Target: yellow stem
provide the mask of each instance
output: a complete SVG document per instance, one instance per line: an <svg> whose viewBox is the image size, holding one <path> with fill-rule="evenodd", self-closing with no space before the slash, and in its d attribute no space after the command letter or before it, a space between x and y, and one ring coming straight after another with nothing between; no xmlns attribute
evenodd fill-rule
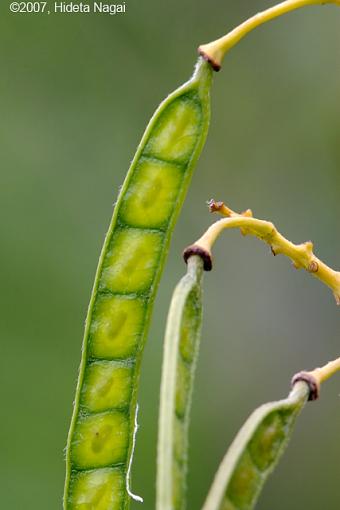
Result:
<svg viewBox="0 0 340 510"><path fill-rule="evenodd" d="M211 256L211 250L213 245L223 230L230 228L240 228L244 235L249 234L257 237L270 245L274 255L281 254L285 255L290 258L297 269L303 268L324 283L333 290L334 296L338 305L340 305L340 272L334 270L328 266L314 255L313 250L313 243L310 241L297 245L291 242L278 232L274 224L268 221L253 218L250 209L241 214L235 213L221 202L210 201L210 211L217 211L221 214L228 217L220 220L211 225L201 238L194 245L204 250Z"/></svg>
<svg viewBox="0 0 340 510"><path fill-rule="evenodd" d="M260 25L275 18L294 10L310 5L326 4L331 3L340 5L340 0L286 0L262 12L258 13L241 24L226 35L210 43L199 46L199 52L204 58L210 62L214 70L218 71L221 67L222 61L226 53L242 39L246 35L251 31Z"/></svg>
<svg viewBox="0 0 340 510"><path fill-rule="evenodd" d="M319 385L328 379L337 372L340 371L340 358L337 358L337 359L326 364L325 366L317 368L312 371L307 373L312 377L315 378L317 382Z"/></svg>

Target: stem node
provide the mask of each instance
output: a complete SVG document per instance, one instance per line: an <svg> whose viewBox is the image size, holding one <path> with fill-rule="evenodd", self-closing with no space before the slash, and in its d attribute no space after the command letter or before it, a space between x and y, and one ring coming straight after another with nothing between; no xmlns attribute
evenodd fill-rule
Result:
<svg viewBox="0 0 340 510"><path fill-rule="evenodd" d="M211 271L212 269L212 256L210 252L206 249L202 248L202 247L195 244L188 246L183 253L183 257L186 264L191 256L199 256L203 261L203 267L205 271Z"/></svg>
<svg viewBox="0 0 340 510"><path fill-rule="evenodd" d="M306 383L308 385L309 389L309 395L308 400L310 401L314 401L318 399L320 394L320 384L312 374L308 372L303 371L294 375L292 379L292 386L294 386L297 382L302 381Z"/></svg>

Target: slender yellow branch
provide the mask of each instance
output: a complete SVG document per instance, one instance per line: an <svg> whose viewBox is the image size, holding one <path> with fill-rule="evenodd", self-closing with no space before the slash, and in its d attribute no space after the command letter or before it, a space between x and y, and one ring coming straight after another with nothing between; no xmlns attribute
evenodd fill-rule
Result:
<svg viewBox="0 0 340 510"><path fill-rule="evenodd" d="M268 221L253 218L251 210L248 210L241 214L236 213L230 209L222 202L210 201L209 205L212 212L218 212L227 217L219 220L210 226L201 238L197 240L193 246L204 252L207 252L211 258L211 250L213 245L223 230L230 228L240 228L244 235L249 234L255 236L269 244L274 255L283 254L290 258L297 269L303 268L331 288L333 291L337 304L340 305L340 272L334 270L328 266L314 255L313 250L313 243L310 241L297 245L295 245L278 232L274 224Z"/></svg>
<svg viewBox="0 0 340 510"><path fill-rule="evenodd" d="M262 12L258 13L241 24L226 35L208 44L201 45L198 50L201 55L207 60L209 61L214 70L218 71L221 67L222 61L226 53L242 39L246 35L252 30L268 21L294 10L307 6L312 5L327 4L331 3L340 5L340 0L286 0Z"/></svg>

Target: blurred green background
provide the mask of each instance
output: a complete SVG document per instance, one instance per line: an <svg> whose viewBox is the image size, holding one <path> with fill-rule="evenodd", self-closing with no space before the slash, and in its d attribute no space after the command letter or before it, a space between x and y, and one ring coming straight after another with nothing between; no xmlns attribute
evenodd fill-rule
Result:
<svg viewBox="0 0 340 510"><path fill-rule="evenodd" d="M127 0L127 13L122 16L9 14L9 0L0 1L1 121L0 125L1 195L1 422L0 463L1 508L13 510L61 510L64 472L63 454L74 395L84 321L97 261L117 192L147 122L160 100L191 75L198 44L212 40L260 9L272 5L268 0L172 0ZM257 30L231 52L213 84L211 129L178 224L156 305L150 337L145 351L140 398L140 426L134 469L133 490L145 498L144 509L153 509L158 404L164 323L172 289L185 270L180 254L212 221L204 202L211 197L224 200L236 211L251 207L257 217L270 219L295 243L313 239L317 255L339 270L340 236L340 8L324 6L293 13ZM303 368L310 369L340 354L339 330L340 314L329 290L307 274L293 270L288 260L270 255L268 248L254 238L242 239L238 232L227 232L215 247L215 271L205 276L205 312L201 356L197 373L191 430L189 510L199 509L220 459L246 417L258 404L287 395L291 374ZM306 406L286 455L262 494L258 508L281 510L302 508L335 510L339 508L340 446L340 377L324 385L320 402Z"/></svg>

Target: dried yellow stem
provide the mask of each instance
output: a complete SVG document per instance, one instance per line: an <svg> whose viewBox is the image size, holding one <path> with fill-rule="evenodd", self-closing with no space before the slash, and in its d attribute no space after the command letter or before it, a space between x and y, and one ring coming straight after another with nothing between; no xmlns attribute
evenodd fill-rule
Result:
<svg viewBox="0 0 340 510"><path fill-rule="evenodd" d="M199 52L205 59L209 61L214 70L218 71L221 67L222 61L226 53L242 39L246 35L255 28L264 23L289 12L306 6L313 5L327 4L331 3L340 5L340 0L286 0L262 12L258 13L250 18L234 29L226 35L212 42L199 46Z"/></svg>
<svg viewBox="0 0 340 510"><path fill-rule="evenodd" d="M297 245L291 242L278 232L274 224L268 221L253 218L251 210L248 210L241 214L236 213L230 209L222 202L217 202L211 201L209 205L212 212L218 212L227 217L220 220L211 225L202 237L193 245L207 252L211 255L211 249L214 243L223 230L230 228L240 228L244 235L250 234L255 236L269 244L274 255L283 254L290 258L297 269L303 268L331 288L334 294L337 304L340 305L340 272L334 270L328 266L314 255L313 250L313 243L310 241Z"/></svg>

